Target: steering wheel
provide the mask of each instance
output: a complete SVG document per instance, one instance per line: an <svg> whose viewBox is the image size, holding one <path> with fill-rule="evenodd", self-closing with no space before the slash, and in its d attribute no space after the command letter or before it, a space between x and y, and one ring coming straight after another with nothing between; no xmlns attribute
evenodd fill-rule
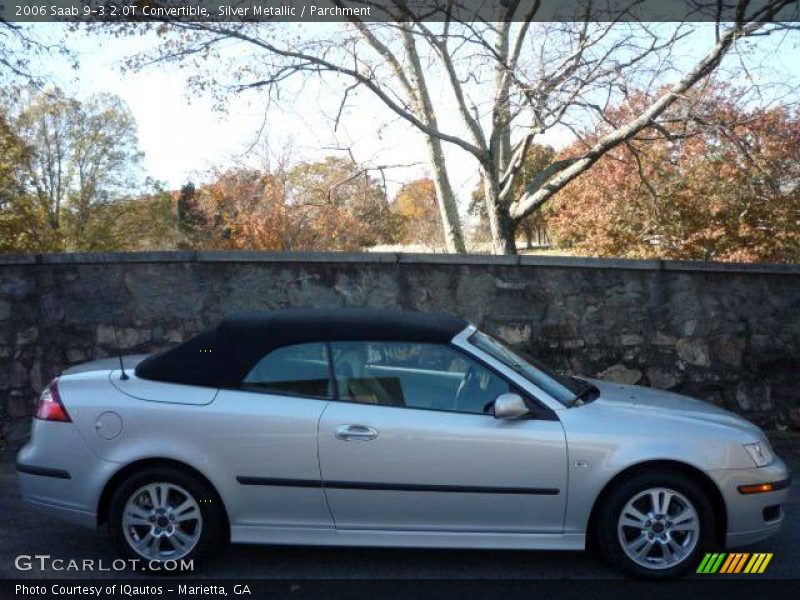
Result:
<svg viewBox="0 0 800 600"><path fill-rule="evenodd" d="M455 398L455 410L463 410L465 406L476 389L479 387L478 374L477 370L471 366L466 372L463 379L458 388Z"/></svg>

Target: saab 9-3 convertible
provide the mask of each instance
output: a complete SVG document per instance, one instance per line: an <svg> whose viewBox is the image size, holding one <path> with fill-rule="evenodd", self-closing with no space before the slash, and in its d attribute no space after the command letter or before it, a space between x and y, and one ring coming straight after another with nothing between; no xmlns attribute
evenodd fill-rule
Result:
<svg viewBox="0 0 800 600"><path fill-rule="evenodd" d="M367 309L290 309L231 317L180 345L151 356L100 360L66 370L43 391L35 415L32 439L17 455L18 479L24 498L54 517L92 527L107 524L124 555L154 564L206 556L228 540L234 543L412 547L580 550L590 544L612 563L639 577L664 578L694 569L708 548L748 545L777 533L782 524L790 474L759 428L740 417L702 401L663 391L562 375L513 350L459 318L421 313Z"/></svg>

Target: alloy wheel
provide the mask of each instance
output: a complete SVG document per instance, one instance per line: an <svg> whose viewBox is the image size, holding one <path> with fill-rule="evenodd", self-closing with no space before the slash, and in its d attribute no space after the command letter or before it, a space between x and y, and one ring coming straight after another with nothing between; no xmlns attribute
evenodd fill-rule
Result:
<svg viewBox="0 0 800 600"><path fill-rule="evenodd" d="M626 503L618 518L617 529L620 545L627 556L637 564L649 569L668 569L681 563L690 555L697 545L700 534L700 519L694 506L684 495L672 489L661 487L647 489L638 493Z"/></svg>
<svg viewBox="0 0 800 600"><path fill-rule="evenodd" d="M158 561L177 560L189 554L198 542L202 534L203 522L201 511L197 501L190 493L180 486L166 482L154 482L141 487L131 495L125 505L122 515L122 528L126 541L137 554L145 559Z"/></svg>

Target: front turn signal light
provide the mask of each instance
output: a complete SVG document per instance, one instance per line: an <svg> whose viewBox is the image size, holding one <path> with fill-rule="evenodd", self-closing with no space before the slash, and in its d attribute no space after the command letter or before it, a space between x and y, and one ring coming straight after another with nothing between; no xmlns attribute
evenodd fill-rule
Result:
<svg viewBox="0 0 800 600"><path fill-rule="evenodd" d="M765 483L745 485L738 486L739 493L747 495L748 494L766 493L783 489L789 486L789 480L780 481L771 483Z"/></svg>

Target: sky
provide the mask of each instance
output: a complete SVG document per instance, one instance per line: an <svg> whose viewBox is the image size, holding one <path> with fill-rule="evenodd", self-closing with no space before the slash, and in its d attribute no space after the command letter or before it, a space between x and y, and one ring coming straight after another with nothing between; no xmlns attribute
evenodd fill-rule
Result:
<svg viewBox="0 0 800 600"><path fill-rule="evenodd" d="M161 182L169 189L177 189L187 181L202 181L209 169L241 165L261 166L264 162L265 144L274 158L285 153L297 160L316 160L330 154L343 153L337 147L349 146L358 161L376 165L411 165L387 171L390 194L397 190L401 182L427 175L426 152L422 135L409 124L391 115L385 107L365 93L360 94L351 102L338 130L334 132L332 115L338 107L340 88L313 81L289 90L278 105L271 105L267 112L264 95L258 92L229 96L226 112L217 110L211 97L191 93L186 80L190 72L172 65L161 65L136 72L123 70L122 63L126 57L153 44L149 38L102 38L80 30L68 33L68 44L77 57L78 68L74 70L66 60L49 59L40 66L43 74L70 94L82 99L99 92L115 93L126 102L138 124L139 145L144 154L144 168L147 175ZM477 180L476 165L473 159L461 150L446 145L446 155L452 182L463 212ZM800 80L800 53L796 44L784 44L779 53L765 51L760 60L767 60L786 76ZM452 131L459 127L443 81L433 80L431 94L443 102L439 115L442 129ZM694 62L708 47L710 31L699 32L696 42L689 43L684 60ZM539 141L560 147L571 141L571 134L562 129L553 131ZM37 24L38 34L53 39L68 31L61 24Z"/></svg>
<svg viewBox="0 0 800 600"><path fill-rule="evenodd" d="M201 179L210 168L244 164L258 166L264 163L264 145L275 157L287 152L300 160L316 160L331 154L342 154L341 147L351 147L357 160L376 165L413 165L387 170L388 188L397 190L400 182L427 175L426 152L422 137L413 127L388 115L384 107L367 97L360 97L349 118L343 119L337 131L333 131L331 112L338 108L338 91L319 83L306 84L299 95L286 94L279 105L272 104L266 112L264 95L256 92L229 96L225 112L216 109L212 98L192 93L187 82L188 72L170 65L133 72L122 68L125 57L146 47L148 41L137 39L106 39L69 33L68 46L75 53L79 66L75 70L64 60L50 61L43 67L57 85L78 98L101 92L116 94L126 102L138 122L139 145L144 154L144 166L149 176L164 183L168 189L178 189L185 181ZM454 187L466 197L475 185L475 166L451 153L450 165ZM55 38L64 31L57 23L37 26Z"/></svg>

